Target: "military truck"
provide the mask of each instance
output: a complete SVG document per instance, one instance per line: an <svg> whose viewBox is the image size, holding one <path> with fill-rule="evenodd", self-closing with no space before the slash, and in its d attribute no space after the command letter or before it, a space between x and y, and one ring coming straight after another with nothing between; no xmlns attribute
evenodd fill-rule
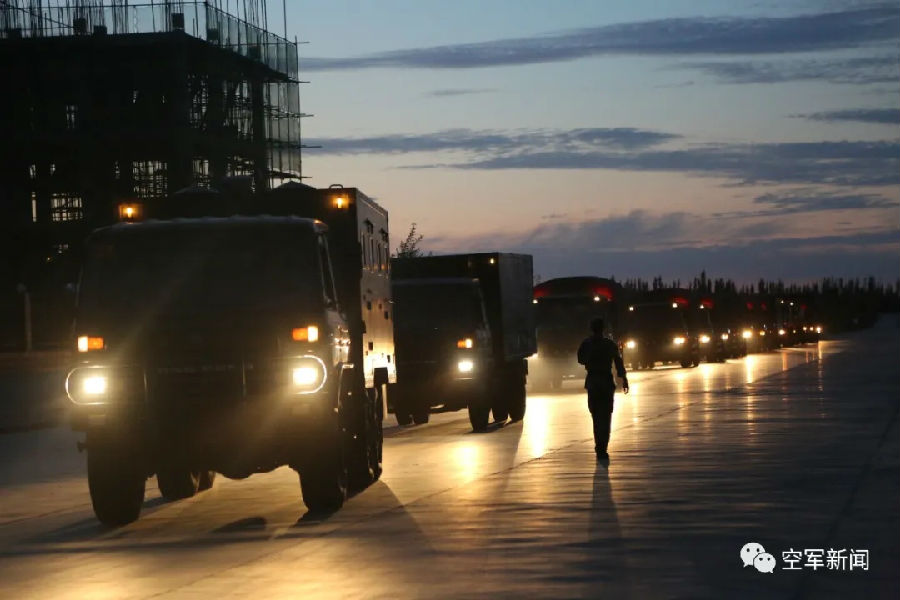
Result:
<svg viewBox="0 0 900 600"><path fill-rule="evenodd" d="M392 259L392 267L398 383L389 386L388 398L399 424L427 422L431 410L459 410L467 407L472 428L477 431L486 430L491 412L496 422L523 419L526 407L527 357L535 353L535 338L532 308L532 256L500 252Z"/></svg>
<svg viewBox="0 0 900 600"><path fill-rule="evenodd" d="M700 360L699 339L690 331L686 317L689 305L686 299L677 298L668 300L637 302L629 305L625 315L625 319L622 349L623 360L634 369L653 368L657 362L668 363L677 363L685 368L698 365Z"/></svg>
<svg viewBox="0 0 900 600"><path fill-rule="evenodd" d="M79 361L67 376L66 390L73 404L73 429L84 432L90 493L95 514L102 523L116 527L139 518L147 478L156 474L161 495L168 500L183 499L211 486L216 472L235 479L289 465L299 473L303 500L311 512L340 509L350 490L359 489L378 478L382 467L382 387L396 380L389 274L387 212L356 189L316 190L309 188L281 193L256 204L258 211L286 216L241 216L192 218L123 223L95 230L87 241L77 300L75 331Z"/></svg>
<svg viewBox="0 0 900 600"><path fill-rule="evenodd" d="M537 353L529 358L529 380L534 388L560 389L565 378L584 378L584 368L577 361L576 353L580 343L589 335L589 322L596 317L604 318L607 335L615 339L618 332L620 287L614 280L598 277L583 276L551 279L540 283L533 288L533 296L536 324Z"/></svg>

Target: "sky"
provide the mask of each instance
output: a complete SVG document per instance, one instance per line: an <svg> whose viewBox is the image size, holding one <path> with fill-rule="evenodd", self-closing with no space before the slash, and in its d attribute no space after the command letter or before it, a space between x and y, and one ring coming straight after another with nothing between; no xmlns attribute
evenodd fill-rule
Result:
<svg viewBox="0 0 900 600"><path fill-rule="evenodd" d="M897 279L900 274L900 3L851 0L736 1L618 0L288 0L287 32L300 39L302 92L304 144L303 170L309 184L322 188L334 183L360 188L389 210L394 248L416 222L424 250L437 253L503 250L534 254L535 273L543 279L572 275L691 279L701 271L750 283L761 278L807 281L827 276ZM269 28L283 32L282 2L269 0Z"/></svg>

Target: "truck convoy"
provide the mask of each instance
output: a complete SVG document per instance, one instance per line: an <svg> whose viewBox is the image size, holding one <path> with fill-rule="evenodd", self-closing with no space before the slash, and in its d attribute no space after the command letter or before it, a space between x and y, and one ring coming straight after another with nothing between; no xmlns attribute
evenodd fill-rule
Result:
<svg viewBox="0 0 900 600"><path fill-rule="evenodd" d="M619 307L620 286L611 279L584 276L552 279L535 286L533 292L536 325L537 353L529 359L529 378L534 389L559 389L566 378L583 378L584 368L577 363L576 350L587 335L591 318L600 317L605 321L607 334L616 339L619 323Z"/></svg>
<svg viewBox="0 0 900 600"><path fill-rule="evenodd" d="M399 424L426 422L432 409L455 410L466 408L474 431L486 430L491 412L496 422L523 419L526 407L527 358L536 351L532 307L532 256L499 252L436 256L397 258L392 260L392 268L397 365L397 382L389 386L388 398Z"/></svg>
<svg viewBox="0 0 900 600"><path fill-rule="evenodd" d="M147 478L155 474L164 499L186 498L211 485L216 472L235 479L289 465L299 473L303 500L311 512L340 509L350 490L364 488L381 473L383 386L396 381L389 271L387 213L357 189L319 190L302 186L277 191L246 216L210 217L122 223L97 230L89 237L78 291L75 330L79 362L67 375L66 390L74 406L73 429L86 432L88 483L95 515L102 523L116 527L139 518Z"/></svg>

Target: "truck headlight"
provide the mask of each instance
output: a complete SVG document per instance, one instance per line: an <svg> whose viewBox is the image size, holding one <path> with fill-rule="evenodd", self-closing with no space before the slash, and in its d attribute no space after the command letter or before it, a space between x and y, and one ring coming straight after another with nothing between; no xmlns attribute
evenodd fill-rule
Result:
<svg viewBox="0 0 900 600"><path fill-rule="evenodd" d="M710 341L710 336L704 334L700 336L699 340L701 344L708 344Z"/></svg>
<svg viewBox="0 0 900 600"><path fill-rule="evenodd" d="M101 367L85 367L73 369L67 377L65 385L67 394L71 401L77 404L87 405L105 404L109 399L109 390L110 384L108 371Z"/></svg>
<svg viewBox="0 0 900 600"><path fill-rule="evenodd" d="M324 362L318 357L311 355L305 355L294 360L291 372L291 380L294 393L301 394L309 394L317 392L322 389L327 379L327 371Z"/></svg>
<svg viewBox="0 0 900 600"><path fill-rule="evenodd" d="M815 331L817 334L821 334L823 329L821 326L817 326L815 327Z"/></svg>
<svg viewBox="0 0 900 600"><path fill-rule="evenodd" d="M684 337L678 336L673 338L673 344L678 345L683 345L686 341Z"/></svg>
<svg viewBox="0 0 900 600"><path fill-rule="evenodd" d="M92 397L101 396L106 394L108 386L108 378L104 375L95 375L93 376L87 377L82 380L82 391L85 396Z"/></svg>
<svg viewBox="0 0 900 600"><path fill-rule="evenodd" d="M778 331L778 335L783 336L786 334L786 330L784 329L779 329Z"/></svg>
<svg viewBox="0 0 900 600"><path fill-rule="evenodd" d="M474 369L474 362L469 359L458 360L457 366L459 373L471 373Z"/></svg>
<svg viewBox="0 0 900 600"><path fill-rule="evenodd" d="M744 329L742 333L742 338L745 339L750 339L752 336L752 331L748 329Z"/></svg>
<svg viewBox="0 0 900 600"><path fill-rule="evenodd" d="M627 349L632 349L636 348L637 344L635 340L631 339L633 340L628 340L625 345Z"/></svg>
<svg viewBox="0 0 900 600"><path fill-rule="evenodd" d="M722 333L720 337L722 339L720 340L727 341L729 338L729 334L727 333Z"/></svg>

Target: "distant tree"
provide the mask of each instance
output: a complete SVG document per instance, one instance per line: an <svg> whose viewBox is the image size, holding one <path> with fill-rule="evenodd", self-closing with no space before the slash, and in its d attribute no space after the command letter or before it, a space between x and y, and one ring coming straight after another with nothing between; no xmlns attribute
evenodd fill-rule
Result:
<svg viewBox="0 0 900 600"><path fill-rule="evenodd" d="M417 228L417 224L413 222L406 238L401 242L395 251L395 256L401 258L415 258L423 255L423 252L419 245L424 238L424 235L418 233Z"/></svg>

